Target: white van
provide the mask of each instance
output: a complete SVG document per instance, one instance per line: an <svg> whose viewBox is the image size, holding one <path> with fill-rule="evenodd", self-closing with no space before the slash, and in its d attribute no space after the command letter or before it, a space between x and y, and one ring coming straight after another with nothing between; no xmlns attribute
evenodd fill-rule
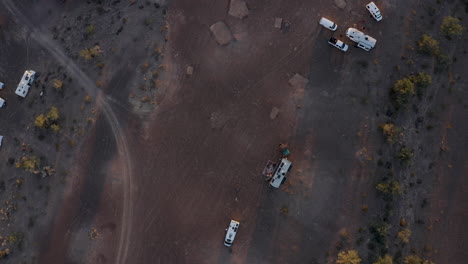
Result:
<svg viewBox="0 0 468 264"><path fill-rule="evenodd" d="M361 48L367 51L369 51L375 47L376 43L377 40L373 38L354 28L348 28L346 31L346 36L353 41L357 43L357 47Z"/></svg>
<svg viewBox="0 0 468 264"><path fill-rule="evenodd" d="M278 166L275 171L270 181L270 186L274 187L275 188L279 188L281 184L285 182L287 176L285 175L291 170L292 166L292 162L284 158L283 158Z"/></svg>
<svg viewBox="0 0 468 264"><path fill-rule="evenodd" d="M240 224L238 221L232 220L231 220L230 224L226 230L224 245L228 247L231 247L233 243L238 230L238 228Z"/></svg>
<svg viewBox="0 0 468 264"><path fill-rule="evenodd" d="M377 6L376 6L374 2L370 2L370 3L366 5L367 10L369 11L372 16L376 21L380 21L382 20L382 16L380 11Z"/></svg>
<svg viewBox="0 0 468 264"><path fill-rule="evenodd" d="M326 18L322 17L319 22L319 24L328 29L333 30L331 31L336 31L337 27L337 25L332 21Z"/></svg>

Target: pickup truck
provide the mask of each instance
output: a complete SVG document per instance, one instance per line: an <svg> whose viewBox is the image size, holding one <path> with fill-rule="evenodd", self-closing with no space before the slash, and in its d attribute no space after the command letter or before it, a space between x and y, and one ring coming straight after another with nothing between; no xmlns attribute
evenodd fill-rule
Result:
<svg viewBox="0 0 468 264"><path fill-rule="evenodd" d="M331 45L345 52L348 50L348 45L341 41L334 38L335 37L330 37L329 41L327 42Z"/></svg>

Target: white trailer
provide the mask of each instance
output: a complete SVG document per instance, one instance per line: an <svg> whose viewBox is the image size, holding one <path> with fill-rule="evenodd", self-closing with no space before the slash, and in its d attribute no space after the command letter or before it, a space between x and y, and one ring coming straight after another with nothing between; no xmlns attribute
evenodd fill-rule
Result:
<svg viewBox="0 0 468 264"><path fill-rule="evenodd" d="M356 42L358 47L368 51L375 47L376 43L377 40L368 35L367 35L360 31L354 28L348 28L346 31L346 36L353 41Z"/></svg>
<svg viewBox="0 0 468 264"><path fill-rule="evenodd" d="M24 98L26 97L29 91L30 87L34 81L36 72L31 70L26 70L23 75L19 84L15 92L15 94Z"/></svg>

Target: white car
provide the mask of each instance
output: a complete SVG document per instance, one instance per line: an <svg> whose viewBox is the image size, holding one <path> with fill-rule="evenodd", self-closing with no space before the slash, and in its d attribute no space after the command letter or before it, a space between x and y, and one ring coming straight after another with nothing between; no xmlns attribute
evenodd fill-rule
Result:
<svg viewBox="0 0 468 264"><path fill-rule="evenodd" d="M4 83L0 82L0 90L3 89L4 85Z"/></svg>
<svg viewBox="0 0 468 264"><path fill-rule="evenodd" d="M0 148L2 146L3 136L0 135Z"/></svg>
<svg viewBox="0 0 468 264"><path fill-rule="evenodd" d="M330 37L329 41L327 42L331 45L345 52L348 50L348 45L341 41L334 38L335 37Z"/></svg>
<svg viewBox="0 0 468 264"><path fill-rule="evenodd" d="M334 31L336 31L337 27L337 25L332 21L326 18L322 17L319 22L319 24L328 29Z"/></svg>
<svg viewBox="0 0 468 264"><path fill-rule="evenodd" d="M230 224L226 230L224 245L228 247L231 247L233 243L238 230L240 224L238 221L232 220L231 220Z"/></svg>
<svg viewBox="0 0 468 264"><path fill-rule="evenodd" d="M380 21L382 20L382 16L380 11L377 6L376 6L374 2L370 2L370 3L366 5L367 10L369 11L372 16L376 21Z"/></svg>
<svg viewBox="0 0 468 264"><path fill-rule="evenodd" d="M0 96L0 108L2 108L6 106L6 101L2 98Z"/></svg>

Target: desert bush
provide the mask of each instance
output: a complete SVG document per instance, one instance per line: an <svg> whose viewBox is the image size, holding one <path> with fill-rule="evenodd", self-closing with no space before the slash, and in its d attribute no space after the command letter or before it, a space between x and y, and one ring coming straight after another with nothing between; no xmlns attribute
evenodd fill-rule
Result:
<svg viewBox="0 0 468 264"><path fill-rule="evenodd" d="M401 128L398 127L391 123L386 123L388 124L383 124L378 127L382 130L384 136L389 143L393 143L396 138L401 131Z"/></svg>
<svg viewBox="0 0 468 264"><path fill-rule="evenodd" d="M423 88L427 88L432 82L432 76L422 72L419 72L418 74L410 76L410 79L416 87Z"/></svg>
<svg viewBox="0 0 468 264"><path fill-rule="evenodd" d="M57 121L59 118L59 113L58 109L54 106L52 106L47 115L47 119L51 121Z"/></svg>
<svg viewBox="0 0 468 264"><path fill-rule="evenodd" d="M401 147L399 152L397 156L401 161L409 161L414 155L414 150L410 148L406 147L402 146L404 147Z"/></svg>
<svg viewBox="0 0 468 264"><path fill-rule="evenodd" d="M91 35L95 33L95 26L92 24L88 25L87 25L85 29L87 35Z"/></svg>
<svg viewBox="0 0 468 264"><path fill-rule="evenodd" d="M415 93L415 88L413 82L408 78L403 78L405 79L398 80L394 85L392 89L394 102L395 101L398 105L401 105L406 104L409 100Z"/></svg>
<svg viewBox="0 0 468 264"><path fill-rule="evenodd" d="M61 80L55 79L53 81L53 85L56 90L61 90L63 86L63 82Z"/></svg>
<svg viewBox="0 0 468 264"><path fill-rule="evenodd" d="M388 223L384 222L379 222L370 225L369 230L374 236L375 241L381 244L384 244L388 235L389 231L391 227Z"/></svg>
<svg viewBox="0 0 468 264"><path fill-rule="evenodd" d="M95 45L94 47L90 48L86 48L80 51L79 55L85 59L85 60L89 60L97 56L102 53L102 50L101 50L99 45Z"/></svg>
<svg viewBox="0 0 468 264"><path fill-rule="evenodd" d="M437 58L434 70L435 73L440 73L448 69L450 66L452 62L449 56L444 54L440 54Z"/></svg>
<svg viewBox="0 0 468 264"><path fill-rule="evenodd" d="M398 181L392 180L391 181L383 182L377 184L376 189L383 194L396 195L401 193L401 187Z"/></svg>
<svg viewBox="0 0 468 264"><path fill-rule="evenodd" d="M47 123L48 121L46 117L42 114L41 114L37 116L34 122L34 125L39 128L43 128L47 127Z"/></svg>
<svg viewBox="0 0 468 264"><path fill-rule="evenodd" d="M19 161L16 165L17 168L22 168L26 171L33 172L33 173L37 172L37 168L39 167L39 160L37 157L33 156L23 156L20 162Z"/></svg>
<svg viewBox="0 0 468 264"><path fill-rule="evenodd" d="M393 264L393 261L391 257L392 256L386 255L382 257L380 257L378 258L376 262L372 263L375 264Z"/></svg>
<svg viewBox="0 0 468 264"><path fill-rule="evenodd" d="M444 18L440 28L441 33L450 38L453 37L461 36L463 33L463 27L462 27L460 19L450 16L449 16L444 17Z"/></svg>
<svg viewBox="0 0 468 264"><path fill-rule="evenodd" d="M342 251L338 253L338 258L336 262L338 264L358 264L362 261L360 257L359 258L359 253L355 250L350 250L346 251Z"/></svg>
<svg viewBox="0 0 468 264"><path fill-rule="evenodd" d="M89 103L87 104L91 103L92 99L90 95L86 95L84 99L85 103Z"/></svg>
<svg viewBox="0 0 468 264"><path fill-rule="evenodd" d="M426 34L423 34L419 40L417 42L418 51L424 54L435 56L439 55L439 50L440 50L438 41L434 39L430 36Z"/></svg>
<svg viewBox="0 0 468 264"><path fill-rule="evenodd" d="M409 239L411 235L411 230L410 230L406 228L407 229L404 229L400 231L399 231L397 235L400 240L404 243L406 244L409 243Z"/></svg>
<svg viewBox="0 0 468 264"><path fill-rule="evenodd" d="M410 255L406 257L405 256L404 263L407 264L423 264L423 261L419 256L415 255Z"/></svg>
<svg viewBox="0 0 468 264"><path fill-rule="evenodd" d="M57 124L52 124L50 127L50 128L54 133L58 133L60 131L61 127Z"/></svg>

